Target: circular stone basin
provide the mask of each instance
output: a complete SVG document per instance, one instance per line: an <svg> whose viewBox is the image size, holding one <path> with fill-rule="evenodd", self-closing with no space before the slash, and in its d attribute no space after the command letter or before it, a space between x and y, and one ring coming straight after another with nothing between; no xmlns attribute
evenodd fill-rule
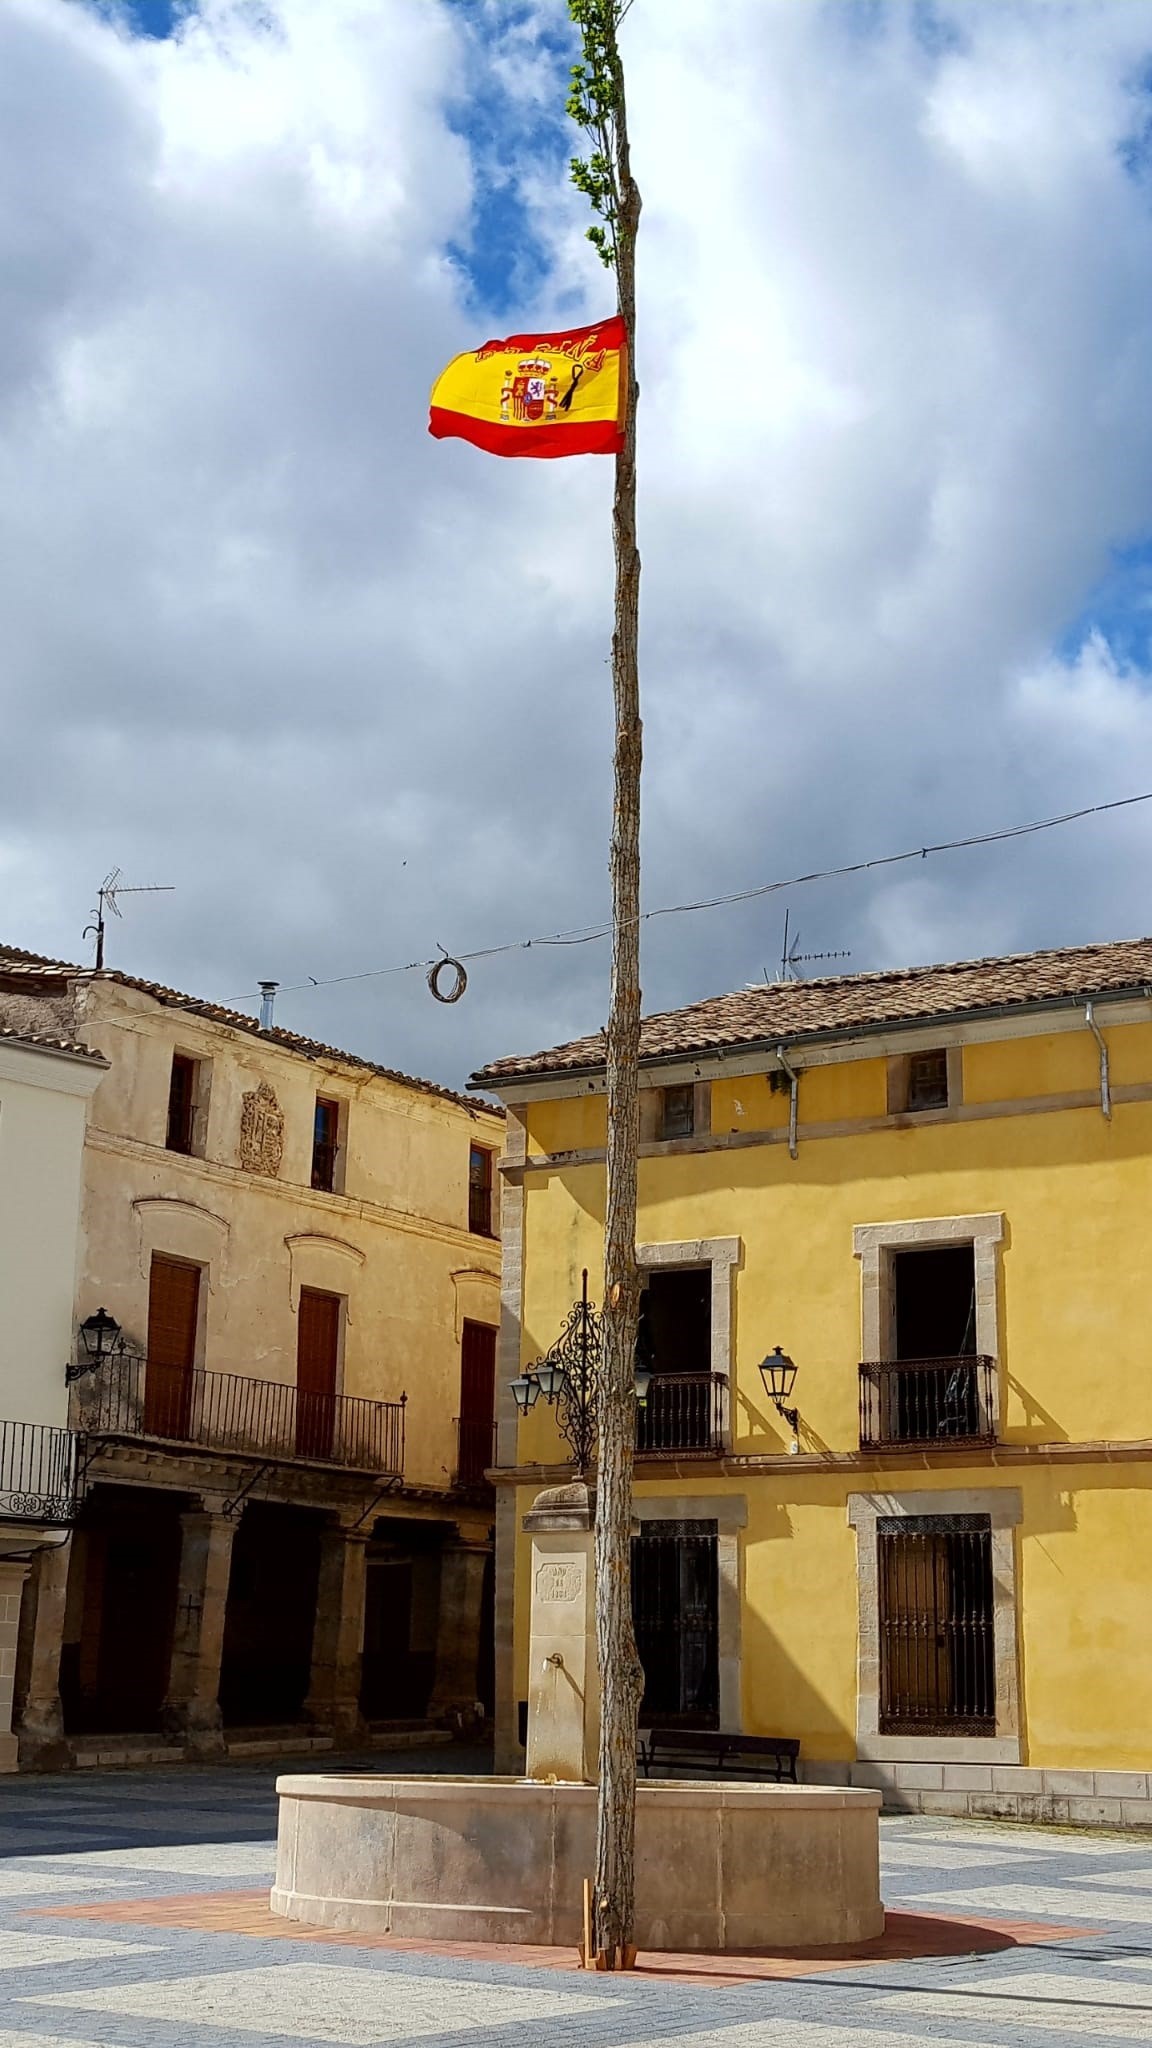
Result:
<svg viewBox="0 0 1152 2048"><path fill-rule="evenodd" d="M582 1940L582 1881L595 1873L596 1787L506 1778L347 1775L287 1775L277 1781L280 1801L274 1912L311 1925L416 1938L575 1946ZM635 1936L639 1949L688 1951L857 1944L883 1932L878 1860L878 1791L827 1787L691 1781L643 1781L637 1788Z"/></svg>

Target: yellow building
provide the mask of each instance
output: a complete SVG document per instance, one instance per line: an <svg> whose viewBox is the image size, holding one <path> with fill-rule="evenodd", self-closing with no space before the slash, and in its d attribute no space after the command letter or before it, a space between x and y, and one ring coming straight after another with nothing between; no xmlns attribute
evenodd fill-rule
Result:
<svg viewBox="0 0 1152 2048"><path fill-rule="evenodd" d="M649 1724L685 1722L797 1737L808 1777L884 1786L894 1804L948 1811L1152 1822L1152 1657L1148 1627L1152 1546L1152 1267L1152 939L975 962L750 989L645 1020L638 1237L653 1384L638 1423L633 1593ZM587 1267L594 1296L602 1273L605 1121L603 1039L599 1035L534 1056L498 1061L473 1079L507 1104L496 1597L498 1764L514 1767L528 1687L525 1510L566 1469L555 1409L541 1398L521 1420L506 1384L553 1344ZM760 1370L777 1346L796 1368L793 1388Z"/></svg>
<svg viewBox="0 0 1152 2048"><path fill-rule="evenodd" d="M54 1370L61 1421L67 1364L83 1480L71 1542L37 1560L24 1608L15 1678L21 1763L30 1765L282 1746L286 1727L300 1748L366 1739L366 1724L470 1713L489 1687L480 1650L490 1600L491 1502L482 1477L491 1460L499 1265L492 1190L504 1119L494 1108L255 1019L113 971L94 973L7 949L0 950L0 1020L35 1021L97 1054L85 1141L78 1290ZM27 1206L33 1183L24 1175L9 1197Z"/></svg>

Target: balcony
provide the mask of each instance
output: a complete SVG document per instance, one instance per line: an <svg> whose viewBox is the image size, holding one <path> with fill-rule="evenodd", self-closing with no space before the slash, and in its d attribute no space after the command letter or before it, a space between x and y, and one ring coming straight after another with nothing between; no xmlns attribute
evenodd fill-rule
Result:
<svg viewBox="0 0 1152 2048"><path fill-rule="evenodd" d="M0 1421L0 1524L46 1524L65 1527L75 1518L76 1488L74 1438L67 1429L13 1421Z"/></svg>
<svg viewBox="0 0 1152 2048"><path fill-rule="evenodd" d="M636 1456L641 1459L719 1456L723 1451L727 1376L714 1373L653 1374L644 1406L637 1409Z"/></svg>
<svg viewBox="0 0 1152 2048"><path fill-rule="evenodd" d="M406 1396L394 1403L300 1391L293 1385L207 1370L191 1371L123 1355L110 1360L74 1387L76 1429L92 1437L152 1440L200 1447L225 1455L238 1455L268 1462L301 1461L398 1478L403 1475Z"/></svg>
<svg viewBox="0 0 1152 2048"><path fill-rule="evenodd" d="M867 1362L859 1366L860 1442L861 1449L934 1447L951 1443L990 1444L996 1442L996 1380L994 1359L980 1354L954 1357Z"/></svg>
<svg viewBox="0 0 1152 2048"><path fill-rule="evenodd" d="M485 1472L496 1463L496 1422L481 1418L456 1417L455 1422L457 1449L452 1485L461 1491L490 1493L491 1489L485 1478Z"/></svg>

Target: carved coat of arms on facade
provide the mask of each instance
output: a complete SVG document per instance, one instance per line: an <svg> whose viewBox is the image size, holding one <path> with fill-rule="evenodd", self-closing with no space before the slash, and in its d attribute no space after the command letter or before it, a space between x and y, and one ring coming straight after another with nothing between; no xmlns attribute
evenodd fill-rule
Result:
<svg viewBox="0 0 1152 2048"><path fill-rule="evenodd" d="M282 1160L284 1144L284 1117L272 1085L262 1081L256 1090L243 1093L239 1150L240 1163L243 1168L272 1177L278 1174Z"/></svg>

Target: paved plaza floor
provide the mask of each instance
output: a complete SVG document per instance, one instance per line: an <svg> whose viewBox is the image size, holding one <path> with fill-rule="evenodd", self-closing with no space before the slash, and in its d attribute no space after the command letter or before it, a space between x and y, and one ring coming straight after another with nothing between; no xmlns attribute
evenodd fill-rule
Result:
<svg viewBox="0 0 1152 2048"><path fill-rule="evenodd" d="M270 1767L85 1774L0 1781L0 2048L293 2048L301 2042L369 2048L537 2048L586 2043L598 2048L746 2048L888 2048L1065 2048L1068 2043L1152 2043L1152 1838L895 1817L883 1822L884 1889L893 1931L884 1949L830 1967L827 1958L669 1959L631 1977L584 1975L564 1953L437 1948L292 1930L266 1913L275 1824L274 1769ZM443 1752L373 1760L374 1769L469 1769L469 1759Z"/></svg>

